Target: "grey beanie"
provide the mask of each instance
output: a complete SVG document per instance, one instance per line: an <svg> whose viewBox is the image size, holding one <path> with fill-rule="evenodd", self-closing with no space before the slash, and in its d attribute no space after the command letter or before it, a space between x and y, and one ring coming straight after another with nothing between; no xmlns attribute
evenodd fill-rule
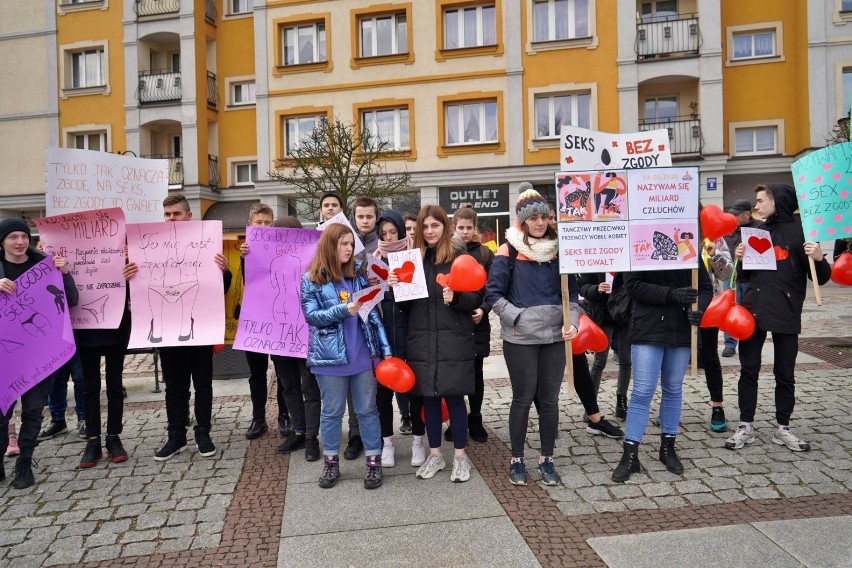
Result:
<svg viewBox="0 0 852 568"><path fill-rule="evenodd" d="M518 225L522 225L529 217L541 214L547 216L550 214L550 208L548 203L538 192L534 190L532 185L528 182L524 182L519 185L518 189L520 193L516 206L516 213Z"/></svg>

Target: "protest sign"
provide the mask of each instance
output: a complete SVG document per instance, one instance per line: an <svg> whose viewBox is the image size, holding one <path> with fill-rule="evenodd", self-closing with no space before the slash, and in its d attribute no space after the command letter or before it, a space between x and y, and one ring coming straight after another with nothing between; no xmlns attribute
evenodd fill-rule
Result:
<svg viewBox="0 0 852 568"><path fill-rule="evenodd" d="M852 237L852 168L852 141L841 144L835 144L811 153L793 163L792 171L805 237L811 241L818 241Z"/></svg>
<svg viewBox="0 0 852 568"><path fill-rule="evenodd" d="M76 329L115 329L119 327L124 311L126 299L126 285L122 272L125 262L125 245L126 235L124 214L121 209L114 208L85 212L65 214L34 220L40 234L40 241L46 253L52 253L66 258L79 292L79 303L70 310L71 324Z"/></svg>
<svg viewBox="0 0 852 568"><path fill-rule="evenodd" d="M626 195L627 191L626 172L622 171L603 172L556 173L557 202L559 211L559 221L627 219Z"/></svg>
<svg viewBox="0 0 852 568"><path fill-rule="evenodd" d="M745 227L740 228L744 250L744 255L742 261L742 268L748 270L776 270L777 266L775 254L775 250L773 246L770 233L767 230Z"/></svg>
<svg viewBox="0 0 852 568"><path fill-rule="evenodd" d="M600 222L585 222L559 223L558 230L560 257L560 273L578 273L611 271L618 272L630 270L630 245L627 221L602 221Z"/></svg>
<svg viewBox="0 0 852 568"><path fill-rule="evenodd" d="M374 277L384 282L387 280L389 269L388 265L378 257L372 256L368 259L368 277Z"/></svg>
<svg viewBox="0 0 852 568"><path fill-rule="evenodd" d="M662 168L627 172L629 201L628 199L629 216L630 220L683 219L697 219L699 188L699 176L697 168Z"/></svg>
<svg viewBox="0 0 852 568"><path fill-rule="evenodd" d="M560 142L560 160L561 168L567 171L614 170L635 169L671 166L671 157L668 130L664 129L631 133L607 133L571 126L562 126Z"/></svg>
<svg viewBox="0 0 852 568"><path fill-rule="evenodd" d="M96 209L119 208L124 211L127 223L155 222L163 219L162 202L168 192L168 160L153 160L102 152L62 148L46 148L45 153L46 210L49 216Z"/></svg>
<svg viewBox="0 0 852 568"><path fill-rule="evenodd" d="M224 293L222 272L214 258L222 251L222 221L186 221L176 222L142 223L128 226L127 235L129 260L138 266L138 272L130 281L132 324L129 348L223 344L224 340Z"/></svg>
<svg viewBox="0 0 852 568"><path fill-rule="evenodd" d="M354 247L354 254L357 255L365 248L358 234L354 229L349 221L346 217L343 212L340 212L323 223L316 228L321 231L332 224L341 224L346 226L353 232L355 249Z"/></svg>
<svg viewBox="0 0 852 568"><path fill-rule="evenodd" d="M362 303L358 313L362 320L366 321L373 308L383 300L384 293L388 286L384 281L378 285L363 289L353 294L351 300L354 303Z"/></svg>
<svg viewBox="0 0 852 568"><path fill-rule="evenodd" d="M661 220L655 221L647 220L631 221L630 230L631 271L681 269L698 268L698 251L696 247L698 231L698 219L691 220Z"/></svg>
<svg viewBox="0 0 852 568"><path fill-rule="evenodd" d="M413 249L404 251L388 253L388 259L389 269L397 275L399 282L393 289L396 302L406 301L428 297L428 290L426 284L420 249Z"/></svg>
<svg viewBox="0 0 852 568"><path fill-rule="evenodd" d="M66 363L76 351L61 271L54 267L52 256L39 262L15 280L16 289L14 293L0 293L0 353L2 353L3 371L0 375L0 410L5 414L17 398L32 388Z"/></svg>
<svg viewBox="0 0 852 568"><path fill-rule="evenodd" d="M316 230L249 226L246 230L246 241L250 252L244 257L245 291L241 305L238 330L234 341L234 349L301 358L307 358L308 329L301 306L300 292L302 276L308 269L322 233Z"/></svg>

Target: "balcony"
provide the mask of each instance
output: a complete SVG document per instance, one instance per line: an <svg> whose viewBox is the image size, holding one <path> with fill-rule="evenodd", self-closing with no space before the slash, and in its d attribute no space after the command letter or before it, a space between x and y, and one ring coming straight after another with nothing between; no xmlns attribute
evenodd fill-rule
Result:
<svg viewBox="0 0 852 568"><path fill-rule="evenodd" d="M142 158L155 159L168 159L168 182L169 186L182 186L184 181L182 157L179 157L172 154L156 154L152 155L143 155Z"/></svg>
<svg viewBox="0 0 852 568"><path fill-rule="evenodd" d="M215 74L207 70L206 90L207 92L207 105L213 109L217 108L219 98Z"/></svg>
<svg viewBox="0 0 852 568"><path fill-rule="evenodd" d="M135 0L134 5L134 11L138 17L155 16L170 14L178 14L180 6L180 0Z"/></svg>
<svg viewBox="0 0 852 568"><path fill-rule="evenodd" d="M181 75L179 71L161 70L154 70L152 71L140 71L138 88L136 94L136 98L142 104L158 104L179 102L182 96L181 83Z"/></svg>
<svg viewBox="0 0 852 568"><path fill-rule="evenodd" d="M672 157L683 158L701 156L703 147L703 140L700 121L698 117L693 118L694 117L674 117L670 120L660 119L652 121L640 121L639 130L646 131L664 129L668 130L670 148Z"/></svg>
<svg viewBox="0 0 852 568"><path fill-rule="evenodd" d="M208 155L208 184L212 189L216 189L220 187L220 178L218 157L213 155Z"/></svg>
<svg viewBox="0 0 852 568"><path fill-rule="evenodd" d="M216 0L205 0L205 19L210 23L215 25L216 21L217 14L216 5Z"/></svg>
<svg viewBox="0 0 852 568"><path fill-rule="evenodd" d="M694 57L699 55L699 49L702 43L697 14L683 14L675 16L665 16L655 17L643 16L637 24L635 47L638 62L672 57Z"/></svg>

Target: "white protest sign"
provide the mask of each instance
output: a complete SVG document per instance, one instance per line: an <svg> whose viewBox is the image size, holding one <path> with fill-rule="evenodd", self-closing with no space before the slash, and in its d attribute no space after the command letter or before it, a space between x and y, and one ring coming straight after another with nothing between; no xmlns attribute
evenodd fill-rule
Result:
<svg viewBox="0 0 852 568"><path fill-rule="evenodd" d="M378 257L372 256L368 259L368 276L372 276L378 278L381 282L386 282L388 277L389 269L388 265Z"/></svg>
<svg viewBox="0 0 852 568"><path fill-rule="evenodd" d="M695 219L698 206L699 188L699 176L697 168L668 168L664 169L649 169L629 172L627 178L629 219L634 220L679 219Z"/></svg>
<svg viewBox="0 0 852 568"><path fill-rule="evenodd" d="M563 170L572 171L634 169L671 166L671 157L668 130L664 129L631 133L607 133L571 126L562 126L560 143L560 165Z"/></svg>
<svg viewBox="0 0 852 568"><path fill-rule="evenodd" d="M742 261L742 268L748 270L777 270L775 251L772 242L770 233L766 230L746 227L741 227L742 242L744 245L744 255Z"/></svg>
<svg viewBox="0 0 852 568"><path fill-rule="evenodd" d="M420 249L388 253L388 263L390 270L396 274L400 282L394 287L395 302L399 302L429 297L426 284Z"/></svg>
<svg viewBox="0 0 852 568"><path fill-rule="evenodd" d="M351 298L351 302L356 303L362 303L358 313L362 320L366 321L370 313L375 306L380 303L384 296L384 293L388 286L385 281L380 284L366 288L352 294Z"/></svg>
<svg viewBox="0 0 852 568"><path fill-rule="evenodd" d="M612 272L606 272L605 275L605 282L610 285L609 289L605 292L609 295L612 291L612 286L614 279L614 273Z"/></svg>
<svg viewBox="0 0 852 568"><path fill-rule="evenodd" d="M321 231L332 224L341 224L346 226L353 232L355 249L354 247L354 254L357 255L364 250L364 246L356 231L354 229L342 211L316 227Z"/></svg>
<svg viewBox="0 0 852 568"><path fill-rule="evenodd" d="M103 152L62 148L46 148L45 153L46 212L48 216L99 209L122 208L127 223L158 222L163 220L162 202L168 192L168 160L145 159Z"/></svg>
<svg viewBox="0 0 852 568"><path fill-rule="evenodd" d="M560 273L582 273L612 271L617 272L630 270L630 258L628 221L579 221L568 223L558 223Z"/></svg>

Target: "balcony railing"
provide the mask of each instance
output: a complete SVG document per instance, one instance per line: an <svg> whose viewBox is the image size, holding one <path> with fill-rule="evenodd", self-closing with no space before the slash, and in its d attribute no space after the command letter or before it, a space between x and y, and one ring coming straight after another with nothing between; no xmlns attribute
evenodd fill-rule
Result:
<svg viewBox="0 0 852 568"><path fill-rule="evenodd" d="M182 161L182 157L175 156L174 154L155 154L153 155L145 155L140 157L152 159L168 159L168 164L169 186L183 185L184 177Z"/></svg>
<svg viewBox="0 0 852 568"><path fill-rule="evenodd" d="M697 117L675 117L669 120L662 120L640 121L639 130L644 131L663 129L667 129L669 135L671 155L683 157L693 155L701 155L703 147L703 139L700 121Z"/></svg>
<svg viewBox="0 0 852 568"><path fill-rule="evenodd" d="M137 16L140 17L178 13L180 6L180 0L135 0L134 5L134 10Z"/></svg>
<svg viewBox="0 0 852 568"><path fill-rule="evenodd" d="M207 71L207 79L206 83L207 97L207 104L212 108L216 109L218 104L219 97L217 88L216 77L214 73Z"/></svg>
<svg viewBox="0 0 852 568"><path fill-rule="evenodd" d="M205 19L209 21L212 25L216 23L217 12L216 5L216 0L205 0Z"/></svg>
<svg viewBox="0 0 852 568"><path fill-rule="evenodd" d="M137 100L144 104L166 103L171 102L180 101L182 96L181 83L181 75L179 71L155 70L151 71L139 71L139 82L136 94Z"/></svg>
<svg viewBox="0 0 852 568"><path fill-rule="evenodd" d="M660 17L656 18L642 17L641 21L637 23L635 50L637 54L637 60L641 61L674 56L684 57L697 56L702 42L700 32L698 17L694 14L683 14L672 17Z"/></svg>
<svg viewBox="0 0 852 568"><path fill-rule="evenodd" d="M208 185L212 188L216 188L220 187L220 178L218 157L214 155L208 155Z"/></svg>

